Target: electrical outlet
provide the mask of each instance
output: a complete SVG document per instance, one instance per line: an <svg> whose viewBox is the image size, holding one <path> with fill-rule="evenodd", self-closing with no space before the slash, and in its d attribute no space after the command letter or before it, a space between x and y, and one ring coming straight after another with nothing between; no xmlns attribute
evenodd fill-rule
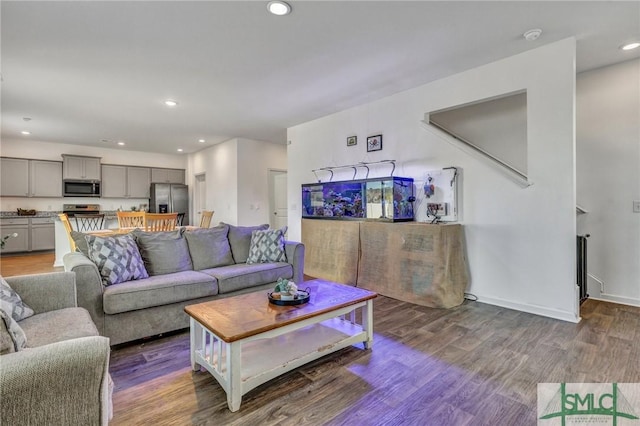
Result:
<svg viewBox="0 0 640 426"><path fill-rule="evenodd" d="M447 203L427 203L427 213L430 215L442 216L446 216L447 214Z"/></svg>
<svg viewBox="0 0 640 426"><path fill-rule="evenodd" d="M633 212L636 213L640 213L640 200L637 200L633 201Z"/></svg>

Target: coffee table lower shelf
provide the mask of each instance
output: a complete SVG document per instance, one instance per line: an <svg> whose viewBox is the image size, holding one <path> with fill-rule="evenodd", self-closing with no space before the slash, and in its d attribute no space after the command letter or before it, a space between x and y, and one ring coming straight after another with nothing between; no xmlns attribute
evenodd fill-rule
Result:
<svg viewBox="0 0 640 426"><path fill-rule="evenodd" d="M217 380L226 392L229 409L234 412L240 408L242 396L259 385L318 358L352 345L362 342L365 349L372 347L372 304L370 300L339 309L229 343L224 341L202 325L192 317L190 321L191 335L191 364L194 371L204 368ZM356 312L361 308L361 323L356 322Z"/></svg>

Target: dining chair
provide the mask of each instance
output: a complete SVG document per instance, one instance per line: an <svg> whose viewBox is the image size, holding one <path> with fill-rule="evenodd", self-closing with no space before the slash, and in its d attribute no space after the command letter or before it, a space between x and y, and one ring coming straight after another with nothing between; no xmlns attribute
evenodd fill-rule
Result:
<svg viewBox="0 0 640 426"><path fill-rule="evenodd" d="M74 252L76 251L76 245L74 240L73 239L71 234L73 230L67 214L65 213L59 213L58 216L64 227L69 241L71 251Z"/></svg>
<svg viewBox="0 0 640 426"><path fill-rule="evenodd" d="M202 211L201 216L200 227L203 228L209 228L214 211L208 211L204 210L206 211Z"/></svg>
<svg viewBox="0 0 640 426"><path fill-rule="evenodd" d="M118 211L117 214L119 228L128 228L132 227L145 228L145 211L127 212Z"/></svg>
<svg viewBox="0 0 640 426"><path fill-rule="evenodd" d="M183 222L185 215L185 213L183 212L177 214L177 226L183 226Z"/></svg>
<svg viewBox="0 0 640 426"><path fill-rule="evenodd" d="M104 219L105 214L75 214L74 217L76 223L76 227L77 231L82 232L95 231L103 229Z"/></svg>
<svg viewBox="0 0 640 426"><path fill-rule="evenodd" d="M175 229L177 225L177 219L178 213L146 213L145 218L145 231L149 232L150 231L154 232L159 231L170 231Z"/></svg>

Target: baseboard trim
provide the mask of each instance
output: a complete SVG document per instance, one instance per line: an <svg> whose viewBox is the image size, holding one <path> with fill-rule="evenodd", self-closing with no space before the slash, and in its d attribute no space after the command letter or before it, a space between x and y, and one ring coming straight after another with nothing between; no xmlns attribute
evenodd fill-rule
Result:
<svg viewBox="0 0 640 426"><path fill-rule="evenodd" d="M620 296L603 293L601 293L599 297L588 297L591 299L608 302L632 306L636 307L640 307L640 299L631 298L624 296Z"/></svg>
<svg viewBox="0 0 640 426"><path fill-rule="evenodd" d="M494 305L506 308L533 314L569 322L576 323L580 322L581 318L580 316L576 316L574 313L540 306L520 303L502 299L483 296L478 296L478 302Z"/></svg>

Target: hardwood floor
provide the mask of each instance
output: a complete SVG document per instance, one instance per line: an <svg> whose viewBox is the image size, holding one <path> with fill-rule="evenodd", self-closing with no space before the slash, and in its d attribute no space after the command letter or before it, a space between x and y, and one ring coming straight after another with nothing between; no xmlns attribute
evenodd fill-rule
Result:
<svg viewBox="0 0 640 426"><path fill-rule="evenodd" d="M0 255L0 275L5 277L19 275L44 273L58 271L64 271L64 267L53 267L55 256L55 252L41 252L34 254L4 254Z"/></svg>
<svg viewBox="0 0 640 426"><path fill-rule="evenodd" d="M189 362L189 337L187 331L112 348L110 369L115 384L113 425L445 425L536 425L537 382L640 382L640 308L588 300L582 306L582 323L574 324L470 301L450 310L423 307L379 296L374 303L374 342L372 350L350 347L295 370L261 386L244 396L240 410L234 414L228 410L224 391L207 372L191 372Z"/></svg>
<svg viewBox="0 0 640 426"><path fill-rule="evenodd" d="M239 412L228 411L224 392L208 372L190 372L188 332L114 348L111 359L111 371L115 384L113 425L149 424L174 425L299 425L531 425L536 423L537 382L640 382L640 308L588 300L583 306L583 321L578 325L474 302L449 310L427 308L384 297L375 299L374 316L375 342L372 350L351 347L302 367L256 389L245 396Z"/></svg>

